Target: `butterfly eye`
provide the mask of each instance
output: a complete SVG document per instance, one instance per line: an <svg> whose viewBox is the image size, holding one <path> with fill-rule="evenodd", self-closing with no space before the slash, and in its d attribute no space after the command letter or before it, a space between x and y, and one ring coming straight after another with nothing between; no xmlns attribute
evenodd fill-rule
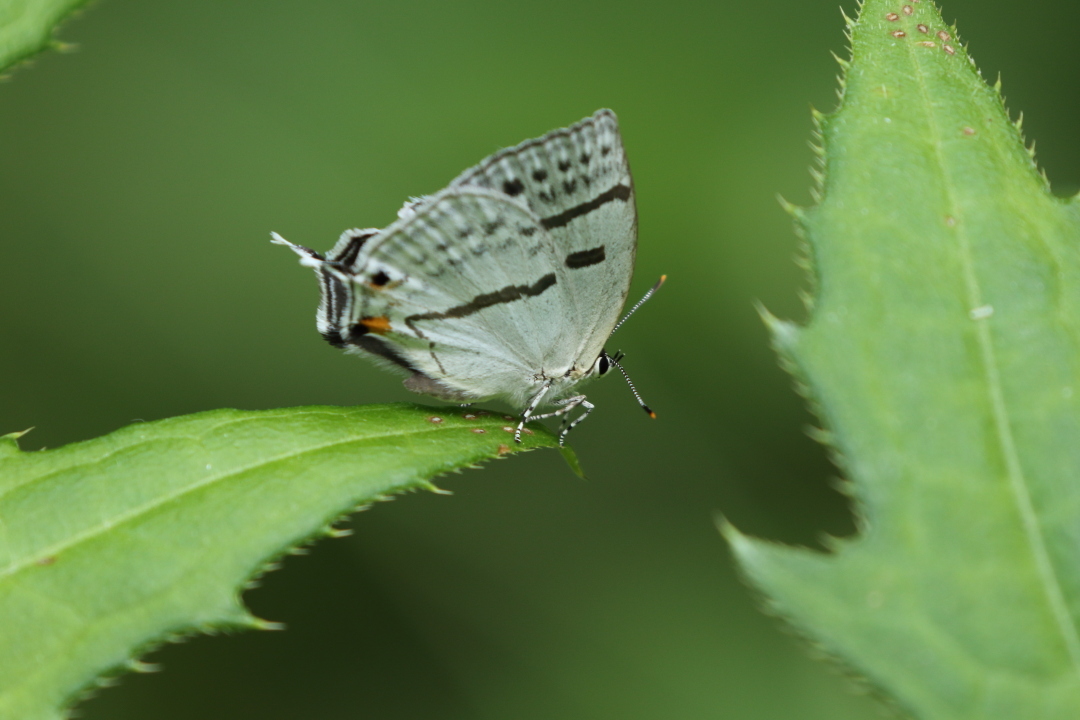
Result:
<svg viewBox="0 0 1080 720"><path fill-rule="evenodd" d="M607 373L610 368L610 363L606 352L602 351L595 364L595 371L597 375L602 376Z"/></svg>

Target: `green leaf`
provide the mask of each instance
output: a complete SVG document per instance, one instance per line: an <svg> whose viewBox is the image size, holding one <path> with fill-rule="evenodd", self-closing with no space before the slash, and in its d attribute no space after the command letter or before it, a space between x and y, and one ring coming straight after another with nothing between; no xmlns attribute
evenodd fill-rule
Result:
<svg viewBox="0 0 1080 720"><path fill-rule="evenodd" d="M67 15L87 1L85 0L0 0L0 72L6 70L17 63L56 44L53 35L54 30Z"/></svg>
<svg viewBox="0 0 1080 720"><path fill-rule="evenodd" d="M777 348L813 400L862 514L858 538L830 541L830 554L766 543L724 528L743 569L798 628L884 689L909 713L923 719L1080 718L1080 202L1053 197L995 89L985 85L960 41L931 2L867 0L851 32L852 52L839 111L820 120L825 160L818 205L795 215L809 246L817 290L806 327L768 319Z"/></svg>
<svg viewBox="0 0 1080 720"><path fill-rule="evenodd" d="M238 597L246 582L267 568L267 561L312 538L334 534L331 524L345 512L402 491L428 488L432 477L519 450L558 446L555 437L540 425L531 426L519 447L513 440L514 419L481 411L398 404L354 407L307 407L258 412L220 410L127 427L104 437L48 451L20 452L12 434L0 439L0 629L0 718L40 720L61 718L63 708L104 672L140 668L134 658L162 640L197 631L268 626L248 613Z"/></svg>

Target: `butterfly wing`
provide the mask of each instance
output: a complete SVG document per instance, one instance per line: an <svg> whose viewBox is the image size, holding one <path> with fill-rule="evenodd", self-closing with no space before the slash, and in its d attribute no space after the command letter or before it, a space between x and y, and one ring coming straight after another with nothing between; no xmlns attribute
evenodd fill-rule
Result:
<svg viewBox="0 0 1080 720"><path fill-rule="evenodd" d="M573 327L572 356L580 363L591 363L598 355L619 318L629 290L636 255L637 221L633 184L614 112L605 109L571 126L496 153L454 179L450 187L484 187L524 202L551 236L555 246L560 293L564 294L571 313L563 319Z"/></svg>
<svg viewBox="0 0 1080 720"><path fill-rule="evenodd" d="M520 406L538 383L534 378L546 372L564 372L577 334L567 319L573 317L568 295L558 283L565 282L564 253L528 207L502 193L475 187L451 187L418 203L407 215L382 231L349 231L322 262L312 262L320 273L324 297L318 321L325 338L346 349L371 353L413 373L405 384L411 389L458 402L500 397Z"/></svg>

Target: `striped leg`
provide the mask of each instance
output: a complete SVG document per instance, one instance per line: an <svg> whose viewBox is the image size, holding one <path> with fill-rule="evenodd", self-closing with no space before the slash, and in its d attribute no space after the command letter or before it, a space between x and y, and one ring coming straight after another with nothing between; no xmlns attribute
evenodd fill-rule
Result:
<svg viewBox="0 0 1080 720"><path fill-rule="evenodd" d="M553 381L548 379L530 400L527 406L522 413L521 419L518 424L514 436L515 442L521 444L521 434L526 423L533 419L545 417L549 417L550 415L533 416L533 413L543 400L544 397L550 389Z"/></svg>
<svg viewBox="0 0 1080 720"><path fill-rule="evenodd" d="M558 416L562 416L562 425L559 437L560 446L564 445L565 439L569 432L587 417L596 406L592 403L588 402L585 395L578 395L556 401L554 404L563 406L557 410L532 417L532 419L539 420ZM568 424L570 412L579 406L584 407L584 412Z"/></svg>

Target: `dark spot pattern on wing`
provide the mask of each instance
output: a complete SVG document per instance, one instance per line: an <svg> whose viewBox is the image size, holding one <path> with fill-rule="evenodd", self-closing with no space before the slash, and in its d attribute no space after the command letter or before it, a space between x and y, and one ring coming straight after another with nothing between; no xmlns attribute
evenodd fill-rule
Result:
<svg viewBox="0 0 1080 720"><path fill-rule="evenodd" d="M359 322L353 324L349 334L351 338L371 333L382 335L391 330L389 319L386 315L380 316L366 316L361 318Z"/></svg>
<svg viewBox="0 0 1080 720"><path fill-rule="evenodd" d="M541 217L565 211L590 200L591 195L604 192L618 185L630 186L629 173L622 150L616 117L610 111L602 110L569 127L553 131L541 137L526 141L492 155L454 180L452 186L476 186L510 193L509 189L517 190L519 182L523 188L511 195L516 198L524 199L533 211Z"/></svg>
<svg viewBox="0 0 1080 720"><path fill-rule="evenodd" d="M605 246L602 245L597 247L569 254L564 261L567 268L574 269L582 268L594 265L602 262L606 259Z"/></svg>

